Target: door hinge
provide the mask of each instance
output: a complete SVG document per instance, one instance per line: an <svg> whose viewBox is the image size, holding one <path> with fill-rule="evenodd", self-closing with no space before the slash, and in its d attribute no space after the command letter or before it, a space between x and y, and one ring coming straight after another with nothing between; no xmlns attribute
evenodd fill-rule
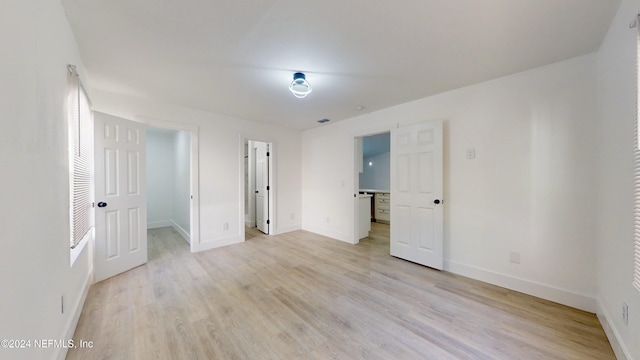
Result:
<svg viewBox="0 0 640 360"><path fill-rule="evenodd" d="M91 202L93 203L91 204L92 208L95 208L95 202Z"/></svg>
<svg viewBox="0 0 640 360"><path fill-rule="evenodd" d="M266 156L270 156L270 152L268 152L267 151Z"/></svg>
<svg viewBox="0 0 640 360"><path fill-rule="evenodd" d="M270 190L270 186L267 186L266 189L268 192Z"/></svg>
<svg viewBox="0 0 640 360"><path fill-rule="evenodd" d="M270 224L270 220L268 220L266 222L268 226Z"/></svg>

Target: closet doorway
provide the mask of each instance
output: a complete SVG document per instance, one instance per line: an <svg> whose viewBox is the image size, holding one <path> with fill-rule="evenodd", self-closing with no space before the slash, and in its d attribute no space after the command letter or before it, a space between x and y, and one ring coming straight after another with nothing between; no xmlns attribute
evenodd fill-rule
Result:
<svg viewBox="0 0 640 360"><path fill-rule="evenodd" d="M191 149L190 132L186 131L174 130L151 127L147 127L147 228L151 229L163 227L172 227L190 245L192 236L191 221L191 188L190 153Z"/></svg>

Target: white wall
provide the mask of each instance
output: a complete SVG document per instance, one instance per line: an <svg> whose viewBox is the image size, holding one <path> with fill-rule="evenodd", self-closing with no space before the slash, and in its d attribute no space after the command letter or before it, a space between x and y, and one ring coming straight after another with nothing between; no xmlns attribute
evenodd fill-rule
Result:
<svg viewBox="0 0 640 360"><path fill-rule="evenodd" d="M359 180L360 189L381 190L386 191L390 191L390 152L385 153L365 158L364 157L363 166L363 172L360 173ZM370 161L372 165L369 165Z"/></svg>
<svg viewBox="0 0 640 360"><path fill-rule="evenodd" d="M266 124L248 121L186 108L149 100L110 93L94 89L93 103L95 110L128 119L145 122L165 122L182 123L198 127L199 144L200 222L200 250L244 241L244 184L243 174L244 162L244 138L272 142L275 166L274 185L276 208L271 220L277 234L300 229L301 209L301 135L299 131ZM229 230L224 230L223 223L229 223Z"/></svg>
<svg viewBox="0 0 640 360"><path fill-rule="evenodd" d="M3 53L0 60L0 163L3 169L1 177L0 220L2 250L0 254L0 339L68 339L72 335L91 271L90 249L86 246L73 267L70 267L69 237L69 196L67 127L64 107L67 89L66 64L76 64L84 82L88 83L74 39L59 0L45 0L35 1L13 0L0 2L0 41ZM49 359L64 355L64 350L55 348L15 350L0 348L0 359ZM61 314L61 297L64 293L66 311Z"/></svg>
<svg viewBox="0 0 640 360"><path fill-rule="evenodd" d="M616 334L619 344L612 342L618 354L623 353L630 359L640 359L640 293L632 287L633 264L633 156L636 82L636 31L628 27L640 8L640 0L624 0L614 21L598 53L597 64L599 105L597 131L598 136L597 159L599 181L593 202L597 211L597 266L598 314L605 328L610 325L610 334ZM624 301L629 305L629 326L623 324L621 308Z"/></svg>
<svg viewBox="0 0 640 360"><path fill-rule="evenodd" d="M445 215L445 268L451 271L584 309L595 311L595 239L594 235L595 209L593 199L595 184L593 167L595 108L595 53L473 86L467 87L303 132L303 228L349 242L353 239L354 148L353 137L391 129L395 127L435 119L443 119L445 126ZM511 251L521 252L521 265L511 264L508 257ZM465 150L472 147L476 150L476 160L466 160Z"/></svg>
<svg viewBox="0 0 640 360"><path fill-rule="evenodd" d="M173 218L173 198L176 158L174 150L175 148L175 132L162 130L151 128L147 128L147 161L146 165L147 173L147 227L152 228L172 226Z"/></svg>

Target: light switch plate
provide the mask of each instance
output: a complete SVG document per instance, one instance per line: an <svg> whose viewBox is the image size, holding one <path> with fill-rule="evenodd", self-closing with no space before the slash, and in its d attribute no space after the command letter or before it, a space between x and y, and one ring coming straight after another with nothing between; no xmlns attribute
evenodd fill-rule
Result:
<svg viewBox="0 0 640 360"><path fill-rule="evenodd" d="M469 159L475 159L475 148L470 148L466 149L466 158Z"/></svg>

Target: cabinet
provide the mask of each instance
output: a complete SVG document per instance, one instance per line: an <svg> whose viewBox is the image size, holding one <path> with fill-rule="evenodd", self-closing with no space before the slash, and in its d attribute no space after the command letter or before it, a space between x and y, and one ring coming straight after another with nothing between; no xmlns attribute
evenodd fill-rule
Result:
<svg viewBox="0 0 640 360"><path fill-rule="evenodd" d="M368 236L371 229L371 224L370 211L371 207L372 195L361 194L358 201L359 211L359 217L358 221L359 225L359 240Z"/></svg>
<svg viewBox="0 0 640 360"><path fill-rule="evenodd" d="M374 200L375 212L375 216L376 222L386 223L389 224L390 220L390 193L384 193L375 193Z"/></svg>

